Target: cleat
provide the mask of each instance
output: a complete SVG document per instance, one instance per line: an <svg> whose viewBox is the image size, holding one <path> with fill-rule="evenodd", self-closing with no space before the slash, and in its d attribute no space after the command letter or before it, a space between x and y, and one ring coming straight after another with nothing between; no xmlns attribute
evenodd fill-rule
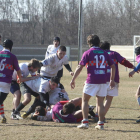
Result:
<svg viewBox="0 0 140 140"><path fill-rule="evenodd" d="M6 123L7 121L5 117L3 119L2 117L1 123Z"/></svg>
<svg viewBox="0 0 140 140"><path fill-rule="evenodd" d="M13 114L11 117L11 119L15 120L24 119L18 114Z"/></svg>
<svg viewBox="0 0 140 140"><path fill-rule="evenodd" d="M88 123L81 123L81 125L77 126L77 128L82 129L88 129L89 126Z"/></svg>
<svg viewBox="0 0 140 140"><path fill-rule="evenodd" d="M104 125L99 125L95 126L95 129L100 130L104 130Z"/></svg>
<svg viewBox="0 0 140 140"><path fill-rule="evenodd" d="M135 123L140 123L140 119L135 121L137 122Z"/></svg>
<svg viewBox="0 0 140 140"><path fill-rule="evenodd" d="M25 111L21 116L23 119L27 118L28 116Z"/></svg>

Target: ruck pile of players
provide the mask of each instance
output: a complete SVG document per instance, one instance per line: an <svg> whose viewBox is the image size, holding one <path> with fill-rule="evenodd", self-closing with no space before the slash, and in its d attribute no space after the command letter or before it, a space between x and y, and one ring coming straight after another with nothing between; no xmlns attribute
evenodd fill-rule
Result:
<svg viewBox="0 0 140 140"><path fill-rule="evenodd" d="M3 43L3 48L0 44L0 107L1 123L5 123L7 122L6 118L4 114L4 107L3 103L10 91L13 95L13 107L10 118L14 120L25 119L31 114L31 119L41 121L53 121L59 123L76 123L80 122L82 123L76 127L78 128L87 129L89 126L89 119L93 119L98 125L94 127L100 130L104 129L105 116L109 109L111 105L112 100L114 96L118 96L119 74L118 67L118 63L134 70L129 73L129 77L133 77L134 73L139 71L140 67L140 46L135 49L136 57L136 61L139 63L136 67L118 53L110 50L110 43L106 41L100 42L98 35L89 35L87 38L87 42L89 49L83 55L79 64L74 72L72 71L67 58L66 53L66 47L61 45L60 44L60 37L55 37L53 41L53 45L49 45L46 52L45 59L41 61L35 59L31 59L29 63L22 63L18 64L18 61L15 55L11 53L12 48L13 44L12 40L6 39ZM69 72L72 77L70 84L71 88L75 88L75 80L80 74L85 65L87 69L87 78L84 85L82 98L78 97L73 99L69 99L68 93L66 91L63 84L61 82L61 78L63 75L63 64ZM20 111L30 102L33 95L35 98L34 102L26 112L20 115ZM96 96L96 113L93 112L94 106L88 104L89 100L92 96ZM138 88L136 95L138 102L140 106L140 89ZM21 102L21 94L22 94L24 98ZM138 119L137 122L140 122ZM0 38L1 41L1 35Z"/></svg>

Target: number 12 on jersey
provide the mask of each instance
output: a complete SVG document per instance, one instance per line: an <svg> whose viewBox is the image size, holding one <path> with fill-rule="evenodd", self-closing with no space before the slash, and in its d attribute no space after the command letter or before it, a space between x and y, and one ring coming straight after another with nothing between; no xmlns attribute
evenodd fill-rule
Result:
<svg viewBox="0 0 140 140"><path fill-rule="evenodd" d="M95 55L94 57L96 61L96 68L105 68L105 63L104 65L105 59L104 55ZM101 60L101 64L100 62ZM99 64L100 64L100 65L99 66Z"/></svg>

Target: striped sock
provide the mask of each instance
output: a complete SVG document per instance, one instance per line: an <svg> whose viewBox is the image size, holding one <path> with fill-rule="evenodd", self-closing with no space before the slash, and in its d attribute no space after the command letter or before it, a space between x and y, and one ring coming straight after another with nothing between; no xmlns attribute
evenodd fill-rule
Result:
<svg viewBox="0 0 140 140"><path fill-rule="evenodd" d="M98 121L98 125L104 125L104 122L100 121Z"/></svg>
<svg viewBox="0 0 140 140"><path fill-rule="evenodd" d="M5 117L4 112L4 105L2 103L0 106L0 114L3 119Z"/></svg>
<svg viewBox="0 0 140 140"><path fill-rule="evenodd" d="M83 124L88 123L89 123L88 119L83 119L82 122Z"/></svg>

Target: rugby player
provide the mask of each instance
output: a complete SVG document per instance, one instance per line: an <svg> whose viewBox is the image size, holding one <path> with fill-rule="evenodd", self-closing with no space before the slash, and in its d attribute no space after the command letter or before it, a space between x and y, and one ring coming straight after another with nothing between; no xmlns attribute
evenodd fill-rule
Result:
<svg viewBox="0 0 140 140"><path fill-rule="evenodd" d="M2 118L2 123L6 123L6 119L4 113L4 108L3 103L7 96L10 90L11 80L12 82L12 76L15 69L17 72L17 74L19 78L19 83L21 80L21 73L16 56L11 53L12 48L13 44L12 40L6 39L3 44L4 49L1 51L0 52L0 114Z"/></svg>
<svg viewBox="0 0 140 140"><path fill-rule="evenodd" d="M94 128L99 129L104 129L104 121L103 123L104 118L104 114L105 112L103 104L104 98L107 94L107 86L106 82L107 82L106 78L107 72L106 74L107 69L107 65L109 65L111 68L110 87L111 88L113 88L115 85L114 81L115 73L115 66L112 60L107 53L100 48L99 49L100 41L100 40L98 36L96 35L89 35L87 38L87 44L89 45L90 49L84 53L80 62L76 69L73 77L70 83L71 84L71 88L74 88L75 86L75 80L78 76L82 70L85 65L87 66L87 77L86 82L83 89L82 105L83 119L81 125L78 126L78 128L82 128L86 129L89 127L88 124L88 103L91 96L95 96L97 97L98 107L99 120L96 127Z"/></svg>

